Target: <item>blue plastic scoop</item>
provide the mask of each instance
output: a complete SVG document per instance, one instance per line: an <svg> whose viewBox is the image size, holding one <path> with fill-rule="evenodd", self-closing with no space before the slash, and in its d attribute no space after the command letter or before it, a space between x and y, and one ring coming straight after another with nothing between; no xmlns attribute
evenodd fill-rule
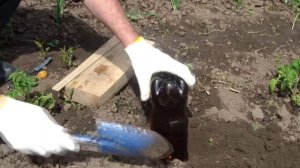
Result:
<svg viewBox="0 0 300 168"><path fill-rule="evenodd" d="M160 159L165 158L170 155L173 151L172 147L167 140L157 133L153 131L137 127L126 125L122 125L115 123L110 123L101 121L97 123L97 136L83 135L73 135L76 141L81 144L81 150L86 150L100 152L106 154L111 154L120 156L131 157L138 157L154 159Z"/></svg>

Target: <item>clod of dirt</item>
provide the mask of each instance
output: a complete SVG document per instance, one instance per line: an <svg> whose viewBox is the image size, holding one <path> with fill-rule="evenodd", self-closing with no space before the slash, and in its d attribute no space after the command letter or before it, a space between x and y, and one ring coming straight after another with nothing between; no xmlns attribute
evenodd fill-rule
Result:
<svg viewBox="0 0 300 168"><path fill-rule="evenodd" d="M259 106L255 106L255 107L251 112L253 121L254 120L255 121L259 121L259 122L263 120L264 116L264 114L262 110Z"/></svg>

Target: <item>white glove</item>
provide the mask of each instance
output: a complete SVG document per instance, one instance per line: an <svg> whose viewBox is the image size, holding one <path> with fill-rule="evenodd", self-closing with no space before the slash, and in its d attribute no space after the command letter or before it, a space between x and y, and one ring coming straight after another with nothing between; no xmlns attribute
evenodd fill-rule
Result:
<svg viewBox="0 0 300 168"><path fill-rule="evenodd" d="M145 101L149 98L150 94L150 84L151 78L154 73L161 72L168 72L178 76L182 78L191 88L195 83L195 77L190 71L187 66L173 59L168 55L153 47L140 36L134 43L125 48L125 52L126 51L131 61L133 69L134 69L137 80L138 81L141 95L141 101Z"/></svg>
<svg viewBox="0 0 300 168"><path fill-rule="evenodd" d="M0 95L0 135L5 142L12 148L23 153L28 154L33 154L48 157L52 154L62 154L68 150L71 151L79 151L79 145L74 142L71 136L64 131L64 128L57 124L52 117L48 114L46 110L38 106L16 100Z"/></svg>

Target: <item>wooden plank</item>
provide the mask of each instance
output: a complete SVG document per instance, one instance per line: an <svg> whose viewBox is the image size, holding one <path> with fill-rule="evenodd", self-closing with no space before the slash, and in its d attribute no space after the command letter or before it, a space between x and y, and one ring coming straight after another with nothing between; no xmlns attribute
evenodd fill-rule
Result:
<svg viewBox="0 0 300 168"><path fill-rule="evenodd" d="M77 77L65 86L65 95L69 96L72 95L71 100L79 103L85 105L99 105L106 101L109 97L117 92L120 88L124 86L133 75L133 71L131 67L130 61L123 48L124 47L120 44L114 48L107 53L88 68Z"/></svg>
<svg viewBox="0 0 300 168"><path fill-rule="evenodd" d="M129 57L120 43L95 62L78 76L73 80L65 86L65 95L74 101L84 105L100 105L109 99L123 87L134 74ZM154 42L149 42L152 44Z"/></svg>
<svg viewBox="0 0 300 168"><path fill-rule="evenodd" d="M75 78L90 66L96 61L108 52L113 48L121 42L114 36L101 47L97 50L87 59L83 62L73 71L67 76L53 87L52 89L55 91L59 91Z"/></svg>

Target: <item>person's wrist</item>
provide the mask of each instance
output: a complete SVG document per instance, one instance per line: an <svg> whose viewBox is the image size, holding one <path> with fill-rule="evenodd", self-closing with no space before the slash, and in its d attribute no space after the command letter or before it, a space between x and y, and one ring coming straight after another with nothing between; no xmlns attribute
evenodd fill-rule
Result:
<svg viewBox="0 0 300 168"><path fill-rule="evenodd" d="M4 107L4 106L7 102L7 97L3 95L0 95L0 114L1 112Z"/></svg>
<svg viewBox="0 0 300 168"><path fill-rule="evenodd" d="M118 35L117 36L120 40L124 47L125 48L129 46L134 43L134 42L139 36L135 31L129 32L128 31L124 32L122 33L124 34Z"/></svg>

